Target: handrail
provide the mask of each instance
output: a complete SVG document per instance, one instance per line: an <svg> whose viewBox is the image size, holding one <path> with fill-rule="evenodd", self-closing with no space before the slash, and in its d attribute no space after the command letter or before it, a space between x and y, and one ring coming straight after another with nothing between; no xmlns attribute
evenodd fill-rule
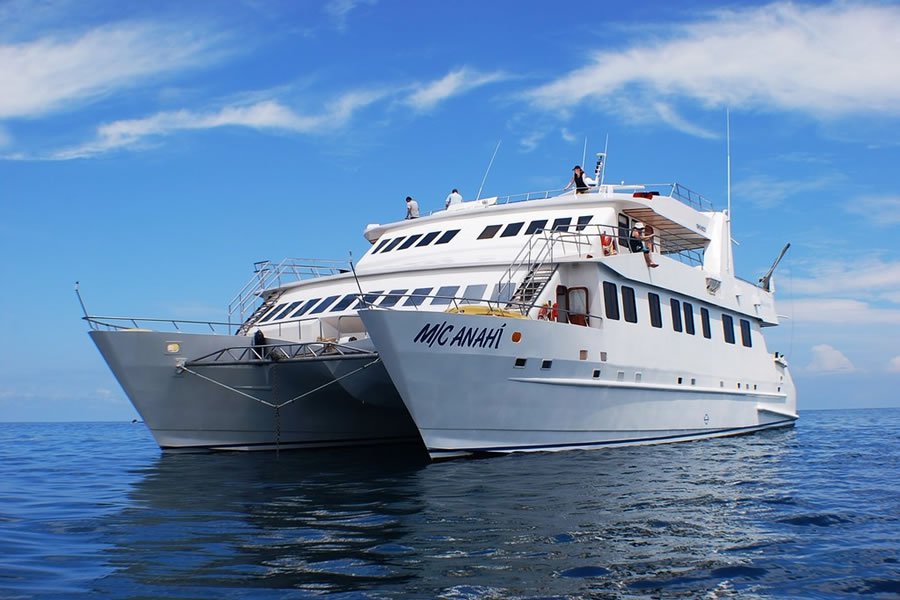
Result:
<svg viewBox="0 0 900 600"><path fill-rule="evenodd" d="M273 344L227 347L199 357L189 360L185 364L190 366L199 365L246 363L299 360L329 356L374 355L373 351L333 342L305 342L301 343Z"/></svg>
<svg viewBox="0 0 900 600"><path fill-rule="evenodd" d="M92 330L118 330L141 329L140 323L163 323L170 324L174 327L175 331L181 332L182 330L179 324L183 326L192 326L205 325L214 333L219 333L215 326L225 327L229 334L232 324L224 322L197 320L171 319L161 318L139 317L101 316L87 315L81 318L87 322ZM107 321L117 321L126 323L130 323L130 326L113 323Z"/></svg>

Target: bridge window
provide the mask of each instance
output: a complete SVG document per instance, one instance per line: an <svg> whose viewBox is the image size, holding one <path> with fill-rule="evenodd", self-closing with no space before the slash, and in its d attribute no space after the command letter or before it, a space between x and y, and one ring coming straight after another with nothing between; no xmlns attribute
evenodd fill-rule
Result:
<svg viewBox="0 0 900 600"><path fill-rule="evenodd" d="M536 220L531 222L528 226L525 231L525 235L531 235L545 229L548 221L545 219L541 220Z"/></svg>
<svg viewBox="0 0 900 600"><path fill-rule="evenodd" d="M675 298L670 299L670 304L672 317L673 329L676 331L681 332L683 329L682 324L681 309L680 302Z"/></svg>
<svg viewBox="0 0 900 600"><path fill-rule="evenodd" d="M404 306L417 306L421 305L424 301L427 295L431 292L432 288L431 287L427 288L419 288L415 289L407 300L404 304Z"/></svg>
<svg viewBox="0 0 900 600"><path fill-rule="evenodd" d="M494 237L498 233L502 226L500 225L488 225L479 235L477 239L489 239Z"/></svg>
<svg viewBox="0 0 900 600"><path fill-rule="evenodd" d="M384 291L376 291L364 294L362 299L352 308L357 309L376 303L375 302Z"/></svg>
<svg viewBox="0 0 900 600"><path fill-rule="evenodd" d="M391 238L385 238L380 240L379 239L377 246L372 250L372 254L379 252L387 243L390 239Z"/></svg>
<svg viewBox="0 0 900 600"><path fill-rule="evenodd" d="M407 289L394 289L389 292L379 304L380 307L392 307L396 305L407 291Z"/></svg>
<svg viewBox="0 0 900 600"><path fill-rule="evenodd" d="M437 236L441 232L430 232L425 234L416 246L419 247L426 246L432 242Z"/></svg>
<svg viewBox="0 0 900 600"><path fill-rule="evenodd" d="M517 235L523 226L525 222L518 222L516 223L511 223L507 225L501 234L501 237L509 237Z"/></svg>
<svg viewBox="0 0 900 600"><path fill-rule="evenodd" d="M449 305L459 290L459 286L444 286L439 288L436 294L436 297L431 300L431 305Z"/></svg>
<svg viewBox="0 0 900 600"><path fill-rule="evenodd" d="M321 298L315 298L310 300L309 300L304 304L295 312L290 316L293 318L301 316L311 309L313 306L321 300Z"/></svg>
<svg viewBox="0 0 900 600"><path fill-rule="evenodd" d="M711 333L710 318L708 309L701 307L700 311L701 317L701 321L703 337L707 339L711 339Z"/></svg>
<svg viewBox="0 0 900 600"><path fill-rule="evenodd" d="M494 286L490 299L491 301L508 302L511 300L515 288L515 284L511 282L505 282Z"/></svg>
<svg viewBox="0 0 900 600"><path fill-rule="evenodd" d="M578 224L575 231L581 231L585 229L592 219L592 215L587 215L583 216L580 216L577 221Z"/></svg>
<svg viewBox="0 0 900 600"><path fill-rule="evenodd" d="M282 303L277 305L274 309L271 310L259 321L260 323L268 321L274 317L278 313L288 304L286 303Z"/></svg>
<svg viewBox="0 0 900 600"><path fill-rule="evenodd" d="M394 238L382 251L382 253L386 253L391 251L398 245L402 242L405 236L400 236L402 237Z"/></svg>
<svg viewBox="0 0 900 600"><path fill-rule="evenodd" d="M695 329L693 309L692 304L684 301L683 306L684 322L686 334L695 335Z"/></svg>
<svg viewBox="0 0 900 600"><path fill-rule="evenodd" d="M463 295L463 300L459 303L464 304L473 304L482 300L487 287L485 284L476 284L467 286Z"/></svg>
<svg viewBox="0 0 900 600"><path fill-rule="evenodd" d="M450 230L444 233L435 243L438 244L445 244L449 242L458 234L460 230L458 229L456 230Z"/></svg>
<svg viewBox="0 0 900 600"><path fill-rule="evenodd" d="M603 289L605 309L605 314L607 318L617 320L620 318L618 303L617 285L611 282L603 281Z"/></svg>
<svg viewBox="0 0 900 600"><path fill-rule="evenodd" d="M552 231L568 231L571 223L571 218L558 218L554 220L552 227Z"/></svg>
<svg viewBox="0 0 900 600"><path fill-rule="evenodd" d="M357 298L358 294L348 294L342 299L332 308L330 312L342 311L348 308Z"/></svg>
<svg viewBox="0 0 900 600"><path fill-rule="evenodd" d="M628 286L622 286L621 290L622 292L622 296L624 319L626 322L637 323L637 313L636 308L635 293L634 289Z"/></svg>
<svg viewBox="0 0 900 600"><path fill-rule="evenodd" d="M750 322L745 319L740 319L740 325L742 341L743 346L748 347L752 347L751 331Z"/></svg>
<svg viewBox="0 0 900 600"><path fill-rule="evenodd" d="M335 295L326 298L311 311L310 314L318 314L324 312L341 296Z"/></svg>
<svg viewBox="0 0 900 600"><path fill-rule="evenodd" d="M660 298L658 294L650 292L648 296L649 307L650 311L651 325L656 328L662 328L662 323L660 302Z"/></svg>
<svg viewBox="0 0 900 600"><path fill-rule="evenodd" d="M397 249L399 250L403 250L408 248L414 244L421 236L423 234L415 234L408 237L404 243Z"/></svg>
<svg viewBox="0 0 900 600"><path fill-rule="evenodd" d="M730 344L735 344L735 338L733 318L729 315L723 314L722 318L724 337L725 341Z"/></svg>
<svg viewBox="0 0 900 600"><path fill-rule="evenodd" d="M275 317L271 320L276 321L282 319L291 311L297 307L302 301L296 301L289 305Z"/></svg>

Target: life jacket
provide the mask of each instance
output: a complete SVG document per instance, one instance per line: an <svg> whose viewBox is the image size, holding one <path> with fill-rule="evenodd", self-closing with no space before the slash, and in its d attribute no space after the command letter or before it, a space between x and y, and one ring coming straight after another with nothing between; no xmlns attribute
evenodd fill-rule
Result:
<svg viewBox="0 0 900 600"><path fill-rule="evenodd" d="M604 233L600 235L601 246L604 256L609 256L618 254L617 244L615 240L610 236Z"/></svg>

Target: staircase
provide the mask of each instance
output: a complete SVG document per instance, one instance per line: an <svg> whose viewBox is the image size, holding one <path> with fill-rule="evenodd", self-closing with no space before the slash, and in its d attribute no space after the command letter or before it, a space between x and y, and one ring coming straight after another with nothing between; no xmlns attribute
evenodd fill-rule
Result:
<svg viewBox="0 0 900 600"><path fill-rule="evenodd" d="M506 308L526 314L552 278L557 270L557 265L553 259L553 248L558 236L553 232L542 232L542 235L532 235L514 259L500 280L500 289L515 289L507 301ZM516 288L516 282L521 276L521 281ZM524 275L519 274L524 271Z"/></svg>
<svg viewBox="0 0 900 600"><path fill-rule="evenodd" d="M535 300L539 297L550 280L551 280L557 269L555 264L544 264L537 265L526 274L522 282L507 303L506 308L521 308L523 313L527 311L527 306L533 305Z"/></svg>
<svg viewBox="0 0 900 600"><path fill-rule="evenodd" d="M261 305L245 320L236 333L236 335L247 335L249 331L270 308L276 304L283 294L285 290L278 290L273 293L269 294Z"/></svg>

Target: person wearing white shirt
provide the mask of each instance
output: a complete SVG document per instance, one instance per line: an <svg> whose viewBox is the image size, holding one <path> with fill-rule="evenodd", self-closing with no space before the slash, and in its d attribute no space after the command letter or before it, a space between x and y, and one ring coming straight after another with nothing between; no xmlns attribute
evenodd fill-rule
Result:
<svg viewBox="0 0 900 600"><path fill-rule="evenodd" d="M445 209L452 205L461 203L463 200L457 189L454 188L450 194L447 197L445 201Z"/></svg>
<svg viewBox="0 0 900 600"><path fill-rule="evenodd" d="M417 201L411 197L407 195L406 200L407 208L406 219L411 219L420 218L419 209Z"/></svg>

